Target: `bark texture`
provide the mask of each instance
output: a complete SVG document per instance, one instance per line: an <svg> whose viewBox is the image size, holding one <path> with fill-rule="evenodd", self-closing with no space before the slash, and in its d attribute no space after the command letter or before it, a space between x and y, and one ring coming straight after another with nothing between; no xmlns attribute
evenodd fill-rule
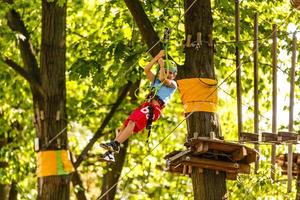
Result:
<svg viewBox="0 0 300 200"><path fill-rule="evenodd" d="M41 149L46 150L68 149L67 138L67 133L66 129L67 125L66 100L66 77L65 79L66 61L66 4L59 6L56 1L50 2L43 0L42 3L42 36L40 65L40 78L42 87L45 92L46 96L45 98L34 96L35 121L36 121L37 137L40 139ZM70 178L69 174L64 176L59 176L41 177L38 181L38 199L57 200L69 200L70 186ZM62 133L51 143L48 142L59 133ZM55 117L59 115L59 120Z"/></svg>
<svg viewBox="0 0 300 200"><path fill-rule="evenodd" d="M213 47L208 44L209 39L212 35L213 22L212 17L210 0L205 0L201 1L197 1L187 12L185 18L185 30L186 38L188 34L192 35L192 41L197 41L197 34L199 31L203 42L198 50L194 48L186 48L185 52L186 54L186 60L183 69L182 78L206 78L215 79L215 75L213 63ZM191 176L194 190L194 200L214 200L226 198L226 184L225 173L221 172L217 173L212 170L202 170L195 168L192 172ZM221 136L221 132L217 115L213 113L203 112L193 112L187 120L188 133L187 138L193 137L194 133L197 132L199 136L208 136L213 131L217 137ZM193 1L185 0L185 11L189 8L192 2Z"/></svg>

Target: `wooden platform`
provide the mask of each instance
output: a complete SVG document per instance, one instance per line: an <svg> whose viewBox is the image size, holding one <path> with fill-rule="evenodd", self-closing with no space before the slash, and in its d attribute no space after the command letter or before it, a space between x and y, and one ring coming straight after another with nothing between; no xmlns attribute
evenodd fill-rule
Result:
<svg viewBox="0 0 300 200"><path fill-rule="evenodd" d="M187 148L187 150L181 151L175 151L165 156L166 162L166 170L175 173L183 174L184 175L188 175L192 173L193 168L208 169L226 172L227 179L234 180L236 179L238 173L250 174L250 163L256 161L258 154L256 151L244 145L228 142L222 140L212 139L204 137L194 139L190 139L185 145Z"/></svg>
<svg viewBox="0 0 300 200"><path fill-rule="evenodd" d="M288 154L282 154L276 157L276 163L281 167L282 171L281 173L284 175L287 175L288 158ZM300 154L298 153L293 153L292 171L293 176L298 176L296 175L300 174Z"/></svg>
<svg viewBox="0 0 300 200"><path fill-rule="evenodd" d="M300 143L300 135L294 132L287 132L281 131L277 133L279 134L275 134L268 132L263 132L260 134L254 133L242 132L240 136L240 140L241 142L258 143L264 142L269 143L279 144L284 142L287 143L295 144Z"/></svg>

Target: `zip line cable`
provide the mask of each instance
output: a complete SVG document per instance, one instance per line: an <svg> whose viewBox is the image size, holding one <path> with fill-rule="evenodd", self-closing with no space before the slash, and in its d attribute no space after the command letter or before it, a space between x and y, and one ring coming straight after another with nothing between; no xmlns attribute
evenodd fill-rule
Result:
<svg viewBox="0 0 300 200"><path fill-rule="evenodd" d="M194 109L183 119L183 120L172 129L170 133L165 136L160 142L151 149L150 154L149 154L142 158L142 160L143 160L149 156L159 145L163 142L172 134L173 134L176 129L186 120L195 112ZM126 177L128 176L128 174L136 168L138 164L137 164L130 168L126 175L122 177L114 184L102 195L97 198L97 200L99 200L101 199L109 192L115 187L116 187L118 183ZM204 99L204 100L208 99L221 85L225 83L226 80L230 77L241 67L243 63L241 62L228 76ZM293 11L289 13L289 14L281 25L278 25L278 30L280 26L282 26L291 15L294 11ZM268 38L265 38L265 40L271 37L273 35L274 31L272 31ZM249 57L258 50L257 48L253 50L252 53ZM198 0L195 0L191 5L195 5L193 4ZM240 142L236 141L234 141L238 143ZM191 6L189 8L190 10Z"/></svg>

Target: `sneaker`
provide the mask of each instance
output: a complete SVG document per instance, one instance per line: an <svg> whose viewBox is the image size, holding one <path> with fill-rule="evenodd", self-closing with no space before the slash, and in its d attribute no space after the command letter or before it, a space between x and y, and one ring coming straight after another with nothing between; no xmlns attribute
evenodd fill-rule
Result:
<svg viewBox="0 0 300 200"><path fill-rule="evenodd" d="M110 162L115 162L115 158L113 152L109 151L108 150L105 154L104 153L102 157L103 159L104 160Z"/></svg>
<svg viewBox="0 0 300 200"><path fill-rule="evenodd" d="M105 149L112 152L119 153L120 149L120 144L116 141L110 141L112 142L105 143L101 143L100 146Z"/></svg>

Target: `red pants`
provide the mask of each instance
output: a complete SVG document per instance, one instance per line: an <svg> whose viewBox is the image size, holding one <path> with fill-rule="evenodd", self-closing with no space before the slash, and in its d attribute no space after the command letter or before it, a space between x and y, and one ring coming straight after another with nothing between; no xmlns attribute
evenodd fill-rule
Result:
<svg viewBox="0 0 300 200"><path fill-rule="evenodd" d="M153 122L157 120L160 116L161 111L161 107L158 105L154 105L148 102L146 102L141 105L141 106L134 110L124 122L124 127L126 127L129 121L133 121L135 122L135 126L133 132L136 133L142 130L146 127L147 123L148 115L149 117L149 111L148 106L151 104L153 107Z"/></svg>

